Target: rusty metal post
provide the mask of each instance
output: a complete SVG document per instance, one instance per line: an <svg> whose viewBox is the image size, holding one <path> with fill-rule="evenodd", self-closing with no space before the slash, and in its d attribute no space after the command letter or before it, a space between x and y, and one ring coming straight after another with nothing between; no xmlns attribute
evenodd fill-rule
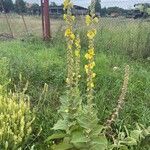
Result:
<svg viewBox="0 0 150 150"><path fill-rule="evenodd" d="M49 7L49 0L43 0L41 1L42 13L42 20L43 32L44 38L43 36L44 40L49 40L51 38L50 29L50 22Z"/></svg>
<svg viewBox="0 0 150 150"><path fill-rule="evenodd" d="M41 9L42 21L42 28L43 40L44 38L44 15L43 10L44 4L43 0L41 0Z"/></svg>

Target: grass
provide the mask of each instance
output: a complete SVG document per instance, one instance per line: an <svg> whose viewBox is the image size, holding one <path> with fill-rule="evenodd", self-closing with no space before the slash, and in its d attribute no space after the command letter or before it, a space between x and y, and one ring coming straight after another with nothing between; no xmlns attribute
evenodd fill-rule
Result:
<svg viewBox="0 0 150 150"><path fill-rule="evenodd" d="M11 29L15 38L22 37L26 34L27 34L26 29L21 16L16 14L7 14L8 19L11 27ZM33 34L37 36L41 36L42 34L42 25L41 16L24 16L24 19L29 33ZM4 15L2 14L0 14L0 34L3 33L11 34L10 33L10 31L8 26L7 21ZM52 34L54 34L58 29L61 25L63 21L61 20L59 20L51 19L51 26Z"/></svg>
<svg viewBox="0 0 150 150"><path fill-rule="evenodd" d="M150 94L149 90L150 84L150 63L149 59L150 55L150 47L149 42L147 42L149 34L148 25L146 21L141 23L128 21L125 25L123 19L112 28L110 24L106 26L102 25L99 28L95 43L96 43L96 66L95 71L97 75L96 80L95 95L95 99L98 109L98 115L102 123L105 121L112 111L115 106L120 93L123 81L124 69L126 64L130 65L131 68L130 73L130 80L125 105L116 124L117 128L122 127L125 123L129 128L133 128L136 122L142 123L147 126L150 125ZM32 107L38 107L37 116L34 127L34 141L30 140L40 149L47 146L44 145L44 141L51 133L51 128L57 119L56 111L59 106L59 97L65 90L66 64L65 53L65 42L62 33L58 31L51 42L52 43L44 43L41 39L34 37L25 37L22 41L18 40L0 42L0 57L6 57L9 62L9 76L12 80L10 86L13 90L13 85L21 86L19 82L19 74L22 74L24 84L28 79L29 85L27 93L31 98ZM85 94L85 74L83 70L85 62L84 55L86 49L85 42L86 44L85 30L81 28L80 30L82 41L82 70L81 89ZM43 87L46 82L49 86L48 94L42 95ZM113 69L114 67L119 67L115 72ZM39 132L40 132L40 137L36 137ZM112 27L116 21L112 20L113 23ZM104 21L108 23L108 19ZM42 127L42 132L39 131Z"/></svg>

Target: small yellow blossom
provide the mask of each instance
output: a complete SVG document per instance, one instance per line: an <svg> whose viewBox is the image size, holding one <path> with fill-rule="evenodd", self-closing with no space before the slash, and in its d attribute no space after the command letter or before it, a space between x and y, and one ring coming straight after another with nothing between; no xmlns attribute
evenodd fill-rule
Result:
<svg viewBox="0 0 150 150"><path fill-rule="evenodd" d="M75 34L71 33L70 35L70 39L73 40L75 39Z"/></svg>
<svg viewBox="0 0 150 150"><path fill-rule="evenodd" d="M73 3L72 5L71 0L65 0L63 4L64 6L64 10L66 10L68 8L72 8L73 7Z"/></svg>
<svg viewBox="0 0 150 150"><path fill-rule="evenodd" d="M94 84L93 81L90 85L91 88L94 88Z"/></svg>
<svg viewBox="0 0 150 150"><path fill-rule="evenodd" d="M70 49L72 49L72 45L68 45L68 49L72 50Z"/></svg>
<svg viewBox="0 0 150 150"><path fill-rule="evenodd" d="M87 15L86 18L86 23L88 27L92 22L92 20L91 16Z"/></svg>
<svg viewBox="0 0 150 150"><path fill-rule="evenodd" d="M88 51L89 54L93 56L95 55L94 48L90 48Z"/></svg>
<svg viewBox="0 0 150 150"><path fill-rule="evenodd" d="M89 64L90 69L93 69L95 66L95 62L93 62Z"/></svg>
<svg viewBox="0 0 150 150"><path fill-rule="evenodd" d="M90 40L94 38L96 34L96 30L94 29L89 31L88 30L87 36Z"/></svg>
<svg viewBox="0 0 150 150"><path fill-rule="evenodd" d="M80 57L80 51L76 50L75 52L75 56L78 57Z"/></svg>
<svg viewBox="0 0 150 150"><path fill-rule="evenodd" d="M67 37L72 34L72 32L70 28L68 28L67 30L66 28L65 35Z"/></svg>
<svg viewBox="0 0 150 150"><path fill-rule="evenodd" d="M89 60L93 58L93 55L92 55L88 53L86 53L85 56L86 59Z"/></svg>
<svg viewBox="0 0 150 150"><path fill-rule="evenodd" d="M87 74L89 70L88 67L89 69L88 65L85 65L85 70Z"/></svg>
<svg viewBox="0 0 150 150"><path fill-rule="evenodd" d="M92 76L92 78L95 78L96 77L96 73L93 73Z"/></svg>
<svg viewBox="0 0 150 150"><path fill-rule="evenodd" d="M65 20L67 19L67 15L65 13L63 16L64 21Z"/></svg>
<svg viewBox="0 0 150 150"><path fill-rule="evenodd" d="M75 20L75 16L71 16L71 20L74 21Z"/></svg>
<svg viewBox="0 0 150 150"><path fill-rule="evenodd" d="M98 17L95 17L93 20L94 23L98 23L99 21Z"/></svg>

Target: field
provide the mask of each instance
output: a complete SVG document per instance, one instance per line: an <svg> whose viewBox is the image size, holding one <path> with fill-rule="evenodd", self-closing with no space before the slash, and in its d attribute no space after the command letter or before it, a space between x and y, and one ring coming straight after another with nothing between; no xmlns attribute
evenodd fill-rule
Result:
<svg viewBox="0 0 150 150"><path fill-rule="evenodd" d="M96 27L98 32L95 40L96 52L95 58L96 64L95 71L97 75L95 81L96 85L95 90L95 102L98 109L98 116L102 125L105 122L115 107L122 88L125 66L130 65L130 76L127 94L125 100L125 104L115 125L116 129L120 130L124 128L124 124L128 129L134 129L136 123L140 123L147 127L150 126L150 22L146 21L120 18L102 18ZM15 84L18 90L22 89L28 80L29 84L26 93L30 98L32 108L35 109L36 118L34 122L32 135L25 149L27 149L33 145L35 145L35 149L49 149L44 141L52 134L52 128L58 117L57 111L60 105L59 98L65 91L66 87L65 85L66 75L66 44L63 33L64 29L64 22L60 19L51 19L52 24L51 29L53 33L53 39L49 42L43 42L40 37L41 33L41 22L40 17L25 16L25 18L28 28L32 35L21 34L24 32L24 28L20 18L15 16L10 16L16 18L11 20L12 29L17 39L0 41L0 59L7 59L7 63L0 63L0 68L6 67L7 72L8 70L7 78L11 79L8 88L14 90L14 86ZM81 52L81 62L82 70L80 86L81 91L85 94L86 92L86 85L84 68L85 60L84 56L87 49L86 29L83 18L79 18L75 26L75 27L80 34L82 47ZM4 21L0 21L0 33L6 33L9 31ZM138 150L149 150L150 145L146 145L149 141L147 143L139 146ZM3 74L3 68L1 72L0 82L3 84L4 75ZM47 92L43 92L45 82L49 87Z"/></svg>

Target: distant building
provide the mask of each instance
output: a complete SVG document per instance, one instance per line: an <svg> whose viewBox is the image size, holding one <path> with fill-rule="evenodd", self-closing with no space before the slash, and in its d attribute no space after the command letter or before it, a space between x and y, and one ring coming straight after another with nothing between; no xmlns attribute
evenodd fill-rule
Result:
<svg viewBox="0 0 150 150"><path fill-rule="evenodd" d="M88 13L88 9L80 6L74 5L73 9L72 10L72 14L77 15L86 15ZM50 9L50 15L62 15L64 13L62 4L61 6L52 6L51 4Z"/></svg>
<svg viewBox="0 0 150 150"><path fill-rule="evenodd" d="M50 15L62 15L63 13L63 6L50 6Z"/></svg>

